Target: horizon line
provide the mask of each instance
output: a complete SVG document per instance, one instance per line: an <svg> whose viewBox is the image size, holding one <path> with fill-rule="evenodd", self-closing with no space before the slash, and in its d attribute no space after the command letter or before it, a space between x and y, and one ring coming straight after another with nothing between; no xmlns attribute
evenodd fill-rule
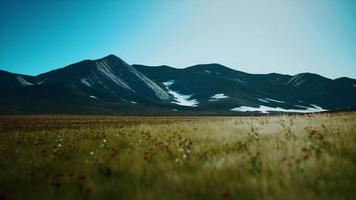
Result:
<svg viewBox="0 0 356 200"><path fill-rule="evenodd" d="M120 59L126 63L131 66L135 65L139 65L149 67L167 67L179 70L183 70L188 68L197 66L202 65L214 65L214 64L223 66L231 70L246 73L252 75L265 75L274 74L290 76L292 77L303 74L312 74L320 76L331 80L335 80L343 78L346 78L356 80L356 76L355 78L345 76L341 76L336 78L332 78L313 72L308 71L302 72L300 72L296 74L288 74L276 72L262 73L250 73L245 71L241 71L219 63L214 62L210 63L204 63L194 64L190 66L180 68L176 67L173 67L165 64L157 65L148 65L136 63L132 64L127 63L125 60L118 56L112 53L109 54L96 59L83 59L79 61L68 64L62 67L55 68L51 70L39 73L40 74L33 75L25 74L17 72L10 71L8 70L4 70L0 68L0 71L7 72L13 74L29 76L35 77L45 73L65 68L71 65L72 65L85 61L95 61L100 60L106 58L110 56L114 56Z"/></svg>

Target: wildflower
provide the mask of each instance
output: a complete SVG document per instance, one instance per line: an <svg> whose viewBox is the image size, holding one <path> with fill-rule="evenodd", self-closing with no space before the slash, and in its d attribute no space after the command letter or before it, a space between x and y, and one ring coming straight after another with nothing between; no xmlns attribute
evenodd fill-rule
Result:
<svg viewBox="0 0 356 200"><path fill-rule="evenodd" d="M229 193L228 192L224 192L222 195L222 198L227 199L230 197Z"/></svg>
<svg viewBox="0 0 356 200"><path fill-rule="evenodd" d="M164 143L164 149L167 149L165 150L169 151L169 144L168 143Z"/></svg>
<svg viewBox="0 0 356 200"><path fill-rule="evenodd" d="M183 158L186 159L187 159L187 155L185 154L183 154Z"/></svg>
<svg viewBox="0 0 356 200"><path fill-rule="evenodd" d="M189 146L192 145L192 141L190 139L186 139L185 142L185 146Z"/></svg>
<svg viewBox="0 0 356 200"><path fill-rule="evenodd" d="M80 180L84 180L88 177L81 175L77 177L79 181Z"/></svg>
<svg viewBox="0 0 356 200"><path fill-rule="evenodd" d="M178 163L179 161L178 157L177 159L176 157L175 162Z"/></svg>
<svg viewBox="0 0 356 200"><path fill-rule="evenodd" d="M89 194L93 192L93 189L89 187L88 187L84 189L84 193L87 194Z"/></svg>
<svg viewBox="0 0 356 200"><path fill-rule="evenodd" d="M61 144L59 144L56 146L61 147Z"/></svg>
<svg viewBox="0 0 356 200"><path fill-rule="evenodd" d="M103 141L105 144L107 140L105 139L103 139Z"/></svg>
<svg viewBox="0 0 356 200"><path fill-rule="evenodd" d="M92 151L91 150L90 155L94 155L94 152Z"/></svg>

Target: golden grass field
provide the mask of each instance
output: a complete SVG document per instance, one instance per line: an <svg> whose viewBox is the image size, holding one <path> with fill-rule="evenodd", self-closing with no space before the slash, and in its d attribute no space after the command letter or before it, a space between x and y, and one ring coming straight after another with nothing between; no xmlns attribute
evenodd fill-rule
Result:
<svg viewBox="0 0 356 200"><path fill-rule="evenodd" d="M347 113L267 116L255 117L127 117L103 116L0 116L0 199L150 199L154 200L165 199L288 199L302 200L307 199L356 199L356 112Z"/></svg>

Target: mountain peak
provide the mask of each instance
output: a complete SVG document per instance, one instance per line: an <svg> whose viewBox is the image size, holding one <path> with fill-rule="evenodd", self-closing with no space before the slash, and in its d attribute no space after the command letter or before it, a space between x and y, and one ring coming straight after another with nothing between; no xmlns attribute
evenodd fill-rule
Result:
<svg viewBox="0 0 356 200"><path fill-rule="evenodd" d="M299 77L299 78L301 77L311 79L317 79L315 78L320 79L330 79L328 78L327 78L318 74L313 73L309 72L302 72L304 73L299 73L293 76L294 77Z"/></svg>
<svg viewBox="0 0 356 200"><path fill-rule="evenodd" d="M115 65L130 65L124 61L124 60L113 54L110 54L100 59L96 60L97 61L109 61L109 62L114 64Z"/></svg>
<svg viewBox="0 0 356 200"><path fill-rule="evenodd" d="M91 60L85 60L33 77L8 73L0 71L0 90L2 94L0 100L0 114L10 105L17 109L10 112L20 112L29 113L33 110L38 113L45 112L64 112L85 113L90 110L95 113L141 113L154 111L159 113L164 110L178 109L178 111L218 113L231 113L243 108L255 110L261 108L268 108L279 112L279 108L286 109L280 112L306 112L310 109L315 110L315 105L323 109L334 110L356 108L355 99L356 80L342 78L334 80L310 73L303 73L292 76L276 74L250 74L232 69L217 63L202 64L180 69L164 66L152 67L140 65L130 65L112 53L99 59ZM191 106L183 102L196 102L196 106ZM175 83L171 85L166 85L167 81ZM1 105L6 105L3 109Z"/></svg>
<svg viewBox="0 0 356 200"><path fill-rule="evenodd" d="M101 59L121 59L119 57L113 54L110 54L106 56Z"/></svg>
<svg viewBox="0 0 356 200"><path fill-rule="evenodd" d="M208 64L200 64L185 68L184 70L193 71L200 71L202 70L206 72L221 73L232 73L237 71L230 68L220 64L216 63L210 63Z"/></svg>

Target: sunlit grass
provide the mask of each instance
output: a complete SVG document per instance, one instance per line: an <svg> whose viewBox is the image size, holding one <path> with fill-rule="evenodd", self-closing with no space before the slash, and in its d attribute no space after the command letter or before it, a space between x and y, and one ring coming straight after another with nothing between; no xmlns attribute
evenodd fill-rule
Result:
<svg viewBox="0 0 356 200"><path fill-rule="evenodd" d="M185 199L351 199L356 197L356 113L334 114L303 115L297 116L202 118L188 117L155 118L123 117L115 117L45 116L0 118L0 196L10 199Z"/></svg>

